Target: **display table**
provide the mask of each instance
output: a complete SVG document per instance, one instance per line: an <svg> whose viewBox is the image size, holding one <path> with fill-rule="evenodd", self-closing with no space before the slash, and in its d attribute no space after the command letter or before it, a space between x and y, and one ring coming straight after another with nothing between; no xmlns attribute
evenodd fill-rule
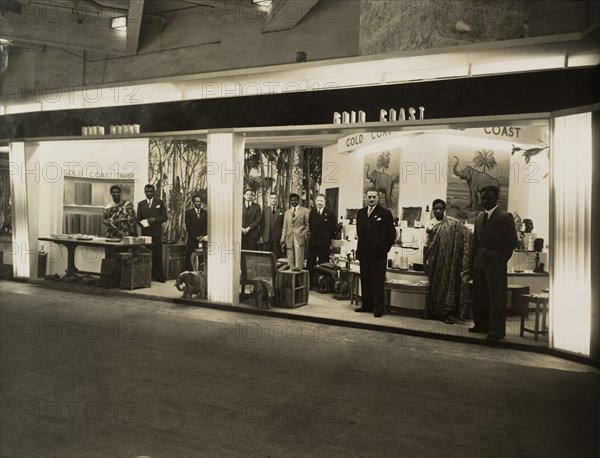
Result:
<svg viewBox="0 0 600 458"><path fill-rule="evenodd" d="M112 257L115 252L122 251L129 251L133 248L141 246L151 246L151 243L126 243L122 241L116 242L107 242L105 238L99 237L95 237L91 240L81 240L74 236L68 238L64 237L39 237L38 240L52 242L66 247L68 256L67 259L67 268L65 273L65 277L72 277L78 274L87 274L98 275L98 272L84 271L77 269L75 262L75 252L78 247L97 247L104 248L106 253L106 257Z"/></svg>
<svg viewBox="0 0 600 458"><path fill-rule="evenodd" d="M424 318L428 319L430 314L429 309L429 285L421 285L413 282L403 281L386 281L384 286L385 302L385 312L388 313L391 311L391 293L392 291L415 294L421 294L425 295L425 299Z"/></svg>
<svg viewBox="0 0 600 458"><path fill-rule="evenodd" d="M324 263L315 267L315 276L320 277L320 282L315 283L320 293L326 293L337 292L332 297L337 300L348 300L352 299L352 288L354 277L351 271L345 268L337 268L328 263ZM339 291L336 291L336 283L341 281L346 283L343 288L338 287Z"/></svg>

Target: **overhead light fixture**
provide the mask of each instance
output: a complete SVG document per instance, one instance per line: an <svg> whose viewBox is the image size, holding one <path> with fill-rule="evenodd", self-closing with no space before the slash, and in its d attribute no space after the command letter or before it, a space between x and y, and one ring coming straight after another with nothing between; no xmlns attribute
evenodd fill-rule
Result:
<svg viewBox="0 0 600 458"><path fill-rule="evenodd" d="M260 9L264 11L268 11L271 6L272 2L272 0L253 0L253 4L254 4Z"/></svg>
<svg viewBox="0 0 600 458"><path fill-rule="evenodd" d="M127 16L121 16L117 17L111 18L111 29L126 29L127 25Z"/></svg>

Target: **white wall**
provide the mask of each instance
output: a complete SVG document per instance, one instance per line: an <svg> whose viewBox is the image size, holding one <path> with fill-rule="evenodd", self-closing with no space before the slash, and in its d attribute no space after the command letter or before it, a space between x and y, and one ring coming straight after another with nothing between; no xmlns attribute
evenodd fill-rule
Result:
<svg viewBox="0 0 600 458"><path fill-rule="evenodd" d="M30 246L38 248L49 244L38 244L37 238L62 233L63 215L63 191L64 177L71 169L77 176L80 172L85 177L99 177L111 182L123 174L132 174L134 181L134 205L145 196L143 190L148 178L148 139L120 139L116 140L97 140L53 141L26 144L26 172L20 175L27 181L29 233ZM76 264L79 269L99 272L103 250L86 249L85 253L79 253L76 259ZM66 266L66 248L49 247L48 273L64 273ZM31 256L31 276L35 278L37 274L37 256ZM107 194L106 203L111 202L111 197Z"/></svg>
<svg viewBox="0 0 600 458"><path fill-rule="evenodd" d="M323 152L323 189L340 187L339 213L344 216L346 208L359 208L363 206L363 187L367 183L363 174L364 156L375 151L389 151L400 156L399 215L403 206L423 206L422 224L430 217L424 211L435 198L446 199L448 173L452 174L452 164L448 164L448 145L468 146L493 150L497 152L511 152L513 145L524 149L541 146L538 138L547 143L547 127L529 127L520 129L518 138L515 130L510 137L506 131L486 129L446 130L411 134L352 151L344 154L338 154L337 144L326 147ZM508 210L519 214L522 219L529 218L534 222L534 233L548 242L549 226L549 177L544 177L549 169L548 150L534 156L527 165L521 151L510 156L510 176ZM403 237L415 238L420 243L424 237L424 230L403 231ZM324 179L334 176L334 181Z"/></svg>

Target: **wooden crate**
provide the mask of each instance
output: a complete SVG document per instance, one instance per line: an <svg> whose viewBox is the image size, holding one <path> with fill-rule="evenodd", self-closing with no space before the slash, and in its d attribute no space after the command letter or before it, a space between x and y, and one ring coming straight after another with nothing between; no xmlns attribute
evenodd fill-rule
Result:
<svg viewBox="0 0 600 458"><path fill-rule="evenodd" d="M121 288L131 289L142 287L151 287L152 261L152 254L150 250L141 247L136 249L136 253L122 253L118 254L121 273L120 284Z"/></svg>
<svg viewBox="0 0 600 458"><path fill-rule="evenodd" d="M275 280L275 306L286 308L294 308L308 304L309 288L309 274L307 270L301 271L278 271Z"/></svg>

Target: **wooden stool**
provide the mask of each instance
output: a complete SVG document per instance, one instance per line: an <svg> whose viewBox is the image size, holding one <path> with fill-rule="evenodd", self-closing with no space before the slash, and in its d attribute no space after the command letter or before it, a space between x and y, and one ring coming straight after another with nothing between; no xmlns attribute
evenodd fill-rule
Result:
<svg viewBox="0 0 600 458"><path fill-rule="evenodd" d="M510 295L510 309L511 314L516 315L520 315L524 306L526 310L526 317L528 316L526 303L525 305L522 300L522 296L530 293L530 287L526 286L514 284L510 285L510 283L507 288Z"/></svg>
<svg viewBox="0 0 600 458"><path fill-rule="evenodd" d="M306 305L308 301L310 284L309 279L309 274L307 270L298 271L288 270L283 271L277 271L275 279L275 305L279 307L290 308L295 308L302 305Z"/></svg>
<svg viewBox="0 0 600 458"><path fill-rule="evenodd" d="M523 306L521 309L520 332L520 336L523 337L525 332L530 332L534 334L534 340L538 340L538 334L547 335L548 331L546 325L546 318L548 310L549 296L547 293L539 293L537 294L526 294L522 295ZM525 322L529 309L529 303L535 303L535 319L534 330L525 328ZM541 311L542 317L542 328L540 331L539 321Z"/></svg>
<svg viewBox="0 0 600 458"><path fill-rule="evenodd" d="M192 270L196 271L200 271L200 270L204 271L205 256L204 254L205 250L202 248L197 248L191 253L190 258L190 260L192 268ZM201 270L200 268L201 264L203 268Z"/></svg>
<svg viewBox="0 0 600 458"><path fill-rule="evenodd" d="M420 294L425 294L425 306L423 316L424 319L428 319L430 315L429 290L429 285L425 286L421 285L413 285L405 283L401 283L386 281L384 288L385 314L391 312L391 292L394 291L405 293Z"/></svg>

